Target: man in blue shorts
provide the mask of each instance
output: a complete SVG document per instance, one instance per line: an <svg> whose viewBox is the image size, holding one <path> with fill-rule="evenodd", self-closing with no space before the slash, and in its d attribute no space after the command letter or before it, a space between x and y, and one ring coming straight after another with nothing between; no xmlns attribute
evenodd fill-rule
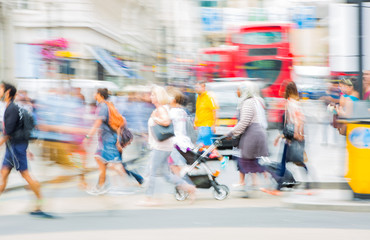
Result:
<svg viewBox="0 0 370 240"><path fill-rule="evenodd" d="M35 210L30 213L32 215L42 217L51 218L52 216L41 211L42 196L40 190L40 184L31 177L28 170L27 157L28 139L16 138L13 137L17 131L22 131L21 126L21 122L19 112L19 107L14 102L14 100L17 90L13 85L5 83L0 84L0 97L6 104L6 108L4 114L4 131L3 136L0 141L0 146L6 143L6 151L1 170L0 195L5 189L10 172L14 168L19 171L23 178L25 179L36 196L37 200Z"/></svg>

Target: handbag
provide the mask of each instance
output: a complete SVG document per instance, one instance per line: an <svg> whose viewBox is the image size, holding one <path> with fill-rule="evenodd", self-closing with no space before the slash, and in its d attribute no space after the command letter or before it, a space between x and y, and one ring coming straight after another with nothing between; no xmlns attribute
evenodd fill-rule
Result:
<svg viewBox="0 0 370 240"><path fill-rule="evenodd" d="M233 135L232 140L232 145L233 147L237 147L238 148L239 147L240 139L241 139L241 135L234 137Z"/></svg>
<svg viewBox="0 0 370 240"><path fill-rule="evenodd" d="M294 140L288 145L288 148L286 154L286 162L292 162L296 164L304 163L305 158L304 149L304 145L305 145L304 141L300 141Z"/></svg>
<svg viewBox="0 0 370 240"><path fill-rule="evenodd" d="M288 123L289 124L285 124L283 130L283 134L285 138L289 140L293 140L294 138L294 128L295 128L294 124Z"/></svg>
<svg viewBox="0 0 370 240"><path fill-rule="evenodd" d="M169 138L174 136L174 127L172 123L168 126L164 126L157 124L151 127L152 133L153 131L153 136L159 141L163 141L169 139Z"/></svg>
<svg viewBox="0 0 370 240"><path fill-rule="evenodd" d="M294 133L295 129L293 128L295 128L294 124L290 123L287 123L287 109L285 106L284 123L283 132L282 132L284 136L287 140L293 140L294 138Z"/></svg>

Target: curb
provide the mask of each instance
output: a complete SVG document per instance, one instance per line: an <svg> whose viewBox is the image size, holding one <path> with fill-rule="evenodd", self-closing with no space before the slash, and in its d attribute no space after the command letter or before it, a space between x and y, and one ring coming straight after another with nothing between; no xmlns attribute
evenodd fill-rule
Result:
<svg viewBox="0 0 370 240"><path fill-rule="evenodd" d="M332 211L356 212L370 212L370 202L368 201L363 201L362 203L357 201L350 202L336 203L330 203L314 202L308 203L310 202L298 202L283 200L283 206L287 208L301 210Z"/></svg>
<svg viewBox="0 0 370 240"><path fill-rule="evenodd" d="M311 188L314 189L329 189L346 190L351 190L351 189L348 183L344 181L342 182L308 182L309 183ZM302 182L301 185L305 185L306 183L306 182Z"/></svg>
<svg viewBox="0 0 370 240"><path fill-rule="evenodd" d="M305 195L298 195L293 193L282 199L283 206L289 208L293 209L306 210L315 210L320 211L324 210L329 211L334 211L357 212L370 212L370 201L366 200L356 199L354 193L350 190L333 189L329 190L319 190L314 194L309 196Z"/></svg>

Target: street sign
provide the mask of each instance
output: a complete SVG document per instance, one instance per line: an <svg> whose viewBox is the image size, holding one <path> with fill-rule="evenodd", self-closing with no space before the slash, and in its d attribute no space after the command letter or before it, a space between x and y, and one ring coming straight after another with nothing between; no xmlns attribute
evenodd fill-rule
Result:
<svg viewBox="0 0 370 240"><path fill-rule="evenodd" d="M298 28L302 29L307 28L314 28L316 23L316 7L314 6L300 6L291 9L293 13L292 17L292 21L296 23L297 27Z"/></svg>
<svg viewBox="0 0 370 240"><path fill-rule="evenodd" d="M201 15L203 27L203 31L222 31L223 29L223 27L222 22L223 24L222 9L220 8L210 8L204 7L202 8L201 9Z"/></svg>

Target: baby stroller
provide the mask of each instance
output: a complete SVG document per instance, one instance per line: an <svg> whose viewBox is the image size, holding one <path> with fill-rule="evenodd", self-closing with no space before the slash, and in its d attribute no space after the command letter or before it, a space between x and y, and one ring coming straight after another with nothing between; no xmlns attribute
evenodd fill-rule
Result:
<svg viewBox="0 0 370 240"><path fill-rule="evenodd" d="M220 200L224 200L229 194L229 188L225 185L220 185L216 180L219 172L213 173L208 166L206 162L212 160L209 158L209 154L218 147L222 145L222 141L224 137L218 139L210 146L203 152L199 152L199 147L195 149L191 150L189 148L187 152L181 151L179 147L176 146L176 148L180 154L184 157L188 165L191 165L182 173L182 177L188 176L196 187L206 189L213 187L213 195L215 199ZM183 201L188 197L188 193L176 187L175 198L179 201ZM194 169L200 167L205 170L205 174L190 174Z"/></svg>

